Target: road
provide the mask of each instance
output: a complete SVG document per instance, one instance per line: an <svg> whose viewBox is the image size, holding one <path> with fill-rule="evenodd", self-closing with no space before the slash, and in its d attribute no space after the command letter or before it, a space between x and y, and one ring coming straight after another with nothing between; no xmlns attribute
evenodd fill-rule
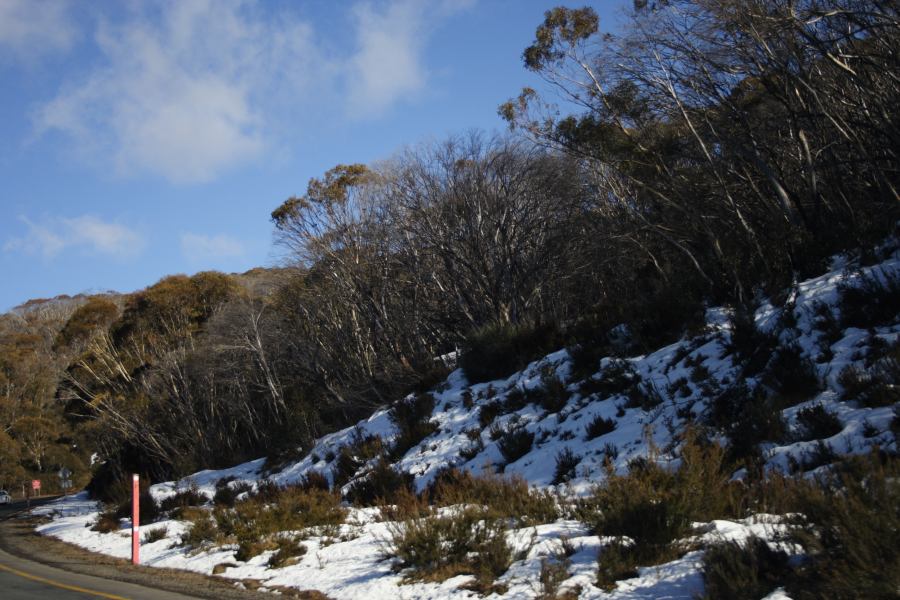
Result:
<svg viewBox="0 0 900 600"><path fill-rule="evenodd" d="M84 600L90 598L100 598L108 600L186 600L196 598L169 591L158 590L120 581L115 581L72 572L40 563L11 554L0 547L0 595L5 600L32 600L37 599L60 600ZM25 508L25 501L12 504L0 506L0 521L8 519ZM55 498L34 499L32 506L40 505Z"/></svg>

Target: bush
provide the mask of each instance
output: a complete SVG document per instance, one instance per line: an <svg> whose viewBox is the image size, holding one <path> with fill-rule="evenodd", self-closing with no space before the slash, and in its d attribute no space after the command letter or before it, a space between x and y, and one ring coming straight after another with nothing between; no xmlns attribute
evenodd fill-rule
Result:
<svg viewBox="0 0 900 600"><path fill-rule="evenodd" d="M293 537L285 536L278 536L275 541L275 547L276 551L270 558L267 565L272 568L281 568L298 562L299 558L306 554L307 548Z"/></svg>
<svg viewBox="0 0 900 600"><path fill-rule="evenodd" d="M888 406L900 401L900 344L894 344L884 357L879 358L869 369L861 369L851 365L843 370L837 380L844 389L843 399L857 401L861 406L874 407Z"/></svg>
<svg viewBox="0 0 900 600"><path fill-rule="evenodd" d="M823 480L821 485L802 488L797 511L801 514L790 533L792 540L805 548L808 559L798 567L795 578L787 587L788 595L798 600L818 598L895 598L900 585L900 547L897 543L897 533L900 529L900 487L896 484L900 473L900 461L873 453L868 456L851 458Z"/></svg>
<svg viewBox="0 0 900 600"><path fill-rule="evenodd" d="M192 484L188 489L182 490L173 495L166 498L160 503L159 507L161 511L166 512L191 506L201 506L207 503L208 499L206 495L200 492L196 484Z"/></svg>
<svg viewBox="0 0 900 600"><path fill-rule="evenodd" d="M786 583L790 570L786 553L771 549L766 541L752 537L742 544L734 541L718 543L708 548L704 554L702 571L705 585L704 598L708 600L759 600Z"/></svg>
<svg viewBox="0 0 900 600"><path fill-rule="evenodd" d="M805 440L822 439L832 437L843 430L843 426L837 417L826 409L820 403L815 405L801 409L797 415L797 420L801 430L801 439Z"/></svg>
<svg viewBox="0 0 900 600"><path fill-rule="evenodd" d="M783 400L779 397L769 397L762 388L750 389L742 382L728 388L712 399L707 418L708 423L724 430L730 439L729 452L732 459L737 462L759 456L759 444L768 441L781 441L785 436L785 426L781 413Z"/></svg>
<svg viewBox="0 0 900 600"><path fill-rule="evenodd" d="M513 425L506 428L497 442L499 450L508 464L516 461L521 458L531 450L534 438L534 433L529 431L523 426Z"/></svg>
<svg viewBox="0 0 900 600"><path fill-rule="evenodd" d="M552 483L555 485L569 481L576 476L576 469L581 460L581 456L576 455L571 449L567 447L556 455L556 461L555 474Z"/></svg>
<svg viewBox="0 0 900 600"><path fill-rule="evenodd" d="M606 591L612 591L616 586L616 581L636 577L638 573L637 569L641 564L641 560L633 544L628 544L619 537L603 546L598 557L597 586Z"/></svg>
<svg viewBox="0 0 900 600"><path fill-rule="evenodd" d="M528 391L527 396L528 401L539 405L549 413L557 413L565 407L569 399L569 393L566 384L562 381L554 374L544 374L541 379L541 385Z"/></svg>
<svg viewBox="0 0 900 600"><path fill-rule="evenodd" d="M563 345L561 336L555 325L549 324L511 326L513 325L492 324L469 334L460 357L460 365L470 383L480 383L508 376Z"/></svg>
<svg viewBox="0 0 900 600"><path fill-rule="evenodd" d="M627 475L617 475L612 467L608 465L606 482L595 489L591 497L579 504L578 513L597 535L628 537L633 543L627 546L624 542L607 547L600 555L600 584L607 587L618 578L627 576L638 566L649 566L674 559L685 549L675 542L687 536L694 521L703 521L735 515L741 504L740 484L730 483L730 472L725 466L725 451L717 445L706 443L696 431L688 430L681 451L681 466L676 472L669 472L655 463L653 451L649 459L632 461Z"/></svg>
<svg viewBox="0 0 900 600"><path fill-rule="evenodd" d="M349 502L361 506L373 506L388 503L393 503L399 494L410 493L414 492L414 477L408 473L402 473L393 468L383 456L375 465L371 471L361 478L351 484L346 494L346 498Z"/></svg>
<svg viewBox="0 0 900 600"><path fill-rule="evenodd" d="M753 311L745 308L738 308L734 312L731 322L732 327L728 342L728 350L736 356L735 363L743 363L742 377L753 377L760 373L765 367L778 342L777 337L760 331L756 326Z"/></svg>
<svg viewBox="0 0 900 600"><path fill-rule="evenodd" d="M591 440L606 434L610 433L616 429L617 423L614 419L605 418L601 415L597 415L585 426L586 436L586 440Z"/></svg>
<svg viewBox="0 0 900 600"><path fill-rule="evenodd" d="M843 285L839 287L840 302L839 306L841 323L843 327L856 327L864 329L889 324L896 322L900 305L900 275L881 270L879 274L865 275L861 276L858 285Z"/></svg>
<svg viewBox="0 0 900 600"><path fill-rule="evenodd" d="M471 472L452 468L439 471L422 496L431 504L438 506L447 506L476 504L489 511L493 517L512 520L520 526L526 526L553 522L560 516L556 499L548 492L531 489L523 478L492 475L473 476Z"/></svg>
<svg viewBox="0 0 900 600"><path fill-rule="evenodd" d="M430 420L435 407L434 397L428 393L415 395L397 402L390 408L388 415L390 420L398 430L398 434L391 449L391 453L395 458L400 458L411 448L436 431L437 425Z"/></svg>
<svg viewBox="0 0 900 600"><path fill-rule="evenodd" d="M506 413L504 403L496 400L494 401L488 402L480 407L478 415L479 424L483 430L492 424L498 415L499 416Z"/></svg>
<svg viewBox="0 0 900 600"><path fill-rule="evenodd" d="M361 429L355 429L348 444L341 446L337 458L333 473L334 485L337 489L356 476L357 472L370 460L383 454L385 450L383 442L380 436L364 434Z"/></svg>
<svg viewBox="0 0 900 600"><path fill-rule="evenodd" d="M190 524L186 532L182 535L181 542L182 544L191 548L198 549L210 545L218 539L219 534L216 523L208 512L204 511L199 511L196 513L189 513L190 517Z"/></svg>
<svg viewBox="0 0 900 600"><path fill-rule="evenodd" d="M213 498L213 503L217 506L233 507L237 499L241 494L250 492L253 488L251 484L244 482L233 483L233 481L227 481L223 479L216 483L216 491Z"/></svg>
<svg viewBox="0 0 900 600"><path fill-rule="evenodd" d="M142 539L142 544L150 544L159 541L163 540L167 537L168 533L168 529L165 527L158 527L146 531Z"/></svg>
<svg viewBox="0 0 900 600"><path fill-rule="evenodd" d="M766 369L764 380L775 392L783 397L796 400L795 404L813 396L822 389L815 365L811 360L803 356L800 347L792 344L778 349Z"/></svg>
<svg viewBox="0 0 900 600"><path fill-rule="evenodd" d="M506 530L502 521L494 518L486 510L470 507L445 514L414 518L390 526L390 538L386 555L397 560L397 569L410 569L404 578L408 581L442 581L454 576L464 574L474 575L479 588L489 589L496 578L505 573L513 559L513 551L506 539Z"/></svg>
<svg viewBox="0 0 900 600"><path fill-rule="evenodd" d="M148 490L143 490L139 496L139 518L141 524L147 524L155 522L160 518L160 506L155 500ZM132 515L132 500L128 499L120 503L115 510L115 516L119 519L131 519Z"/></svg>
<svg viewBox="0 0 900 600"><path fill-rule="evenodd" d="M91 528L92 531L103 533L109 533L117 531L121 528L121 523L120 519L117 515L115 510L108 510L98 514L98 516Z"/></svg>

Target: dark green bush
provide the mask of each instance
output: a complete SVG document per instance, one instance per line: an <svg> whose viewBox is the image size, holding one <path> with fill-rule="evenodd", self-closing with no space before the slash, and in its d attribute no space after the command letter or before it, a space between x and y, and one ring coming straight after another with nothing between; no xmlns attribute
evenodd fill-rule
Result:
<svg viewBox="0 0 900 600"><path fill-rule="evenodd" d="M614 419L605 418L601 415L597 415L585 426L586 436L586 440L591 440L606 434L610 433L616 429L617 423Z"/></svg>
<svg viewBox="0 0 900 600"><path fill-rule="evenodd" d="M879 274L863 275L860 279L858 285L843 285L839 286L840 302L840 320L843 327L857 327L862 329L895 323L900 312L900 275L881 270Z"/></svg>
<svg viewBox="0 0 900 600"><path fill-rule="evenodd" d="M278 536L275 541L276 552L269 558L268 566L272 568L280 568L294 564L306 553L307 548L294 537Z"/></svg>
<svg viewBox="0 0 900 600"><path fill-rule="evenodd" d="M500 451L506 460L507 464L514 462L522 457L531 450L534 438L534 433L529 431L523 426L512 425L506 428L497 443Z"/></svg>
<svg viewBox="0 0 900 600"><path fill-rule="evenodd" d="M786 583L791 571L786 553L771 549L766 541L752 537L743 543L733 541L717 543L706 549L703 561L703 575L705 586L704 598L708 600L759 600Z"/></svg>
<svg viewBox="0 0 900 600"><path fill-rule="evenodd" d="M353 504L361 506L373 506L387 503L392 505L399 494L414 492L414 477L408 473L402 473L395 469L383 456L375 465L370 472L350 485L345 498Z"/></svg>
<svg viewBox="0 0 900 600"><path fill-rule="evenodd" d="M562 337L554 324L524 325L517 326L494 324L482 328L468 335L460 361L460 365L470 383L484 382L505 377L523 368L533 361L557 349L563 345Z"/></svg>
<svg viewBox="0 0 900 600"><path fill-rule="evenodd" d="M797 403L813 396L822 389L815 365L809 358L803 356L799 346L792 344L778 349L766 368L763 381L778 394L786 398L794 399Z"/></svg>
<svg viewBox="0 0 900 600"><path fill-rule="evenodd" d="M191 506L202 506L208 502L208 497L204 494L193 484L188 489L180 490L173 495L166 498L160 503L159 507L161 511L166 512Z"/></svg>
<svg viewBox="0 0 900 600"><path fill-rule="evenodd" d="M400 458L411 448L436 431L437 426L431 419L435 406L434 396L429 393L421 393L396 402L390 409L388 414L391 421L398 430L398 434L391 449L391 454L396 458Z"/></svg>
<svg viewBox="0 0 900 600"><path fill-rule="evenodd" d="M338 454L333 473L334 487L341 487L355 476L361 467L369 461L383 454L386 450L380 436L368 434L364 434L362 430L356 428L348 444L341 446Z"/></svg>
<svg viewBox="0 0 900 600"><path fill-rule="evenodd" d="M552 483L555 485L563 483L568 481L575 477L576 473L576 469L581 460L581 456L575 454L570 448L567 447L556 455L556 464L554 477Z"/></svg>
<svg viewBox="0 0 900 600"><path fill-rule="evenodd" d="M497 400L488 402L479 407L479 411L478 416L479 424L483 429L488 427L493 423L497 416L505 414L505 407L504 403Z"/></svg>
<svg viewBox="0 0 900 600"><path fill-rule="evenodd" d="M801 439L806 440L822 439L831 437L842 431L843 427L839 419L820 404L816 404L800 410L797 415L797 420L801 430Z"/></svg>

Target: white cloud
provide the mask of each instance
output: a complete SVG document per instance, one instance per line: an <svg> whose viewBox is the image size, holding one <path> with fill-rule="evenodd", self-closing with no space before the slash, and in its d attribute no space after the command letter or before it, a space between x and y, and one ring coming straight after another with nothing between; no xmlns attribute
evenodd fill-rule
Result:
<svg viewBox="0 0 900 600"><path fill-rule="evenodd" d="M117 172L126 175L144 172L161 175L174 182L208 181L227 168L258 158L265 151L266 101L280 83L286 94L304 83L314 59L310 27L298 21L266 18L241 2L185 1L164 4L159 14L144 11L133 15L125 23L101 25L96 38L105 62L83 79L70 84L35 113L35 124L39 133L56 129L70 136L85 157L103 164L111 160Z"/></svg>
<svg viewBox="0 0 900 600"><path fill-rule="evenodd" d="M347 117L333 112L342 106L355 118L373 118L425 89L428 77L423 55L429 33L441 21L473 0L426 2L415 0L387 0L374 4L367 1L348 6L347 17L352 23L346 38L318 40L313 26L297 17L298 9L290 3L281 6L252 0L171 0L160 3L132 3L126 16L114 22L101 21L94 36L102 59L62 86L55 97L36 108L33 117L37 135L56 131L71 139L76 156L121 175L154 174L179 183L210 181L226 170L263 158L283 144L303 137L302 129L323 110L331 118Z"/></svg>
<svg viewBox="0 0 900 600"><path fill-rule="evenodd" d="M105 255L121 259L134 258L142 252L146 244L142 236L135 231L123 225L104 221L90 214L77 217L48 219L41 223L36 223L25 217L19 217L28 230L24 236L8 240L3 246L4 252L19 252L31 255L40 255L47 259L53 258L64 250L80 250L93 254Z"/></svg>
<svg viewBox="0 0 900 600"><path fill-rule="evenodd" d="M222 234L212 236L208 235L191 233L185 233L180 236L182 253L190 263L196 266L213 264L222 259L242 258L246 251L243 243L235 238Z"/></svg>
<svg viewBox="0 0 900 600"><path fill-rule="evenodd" d="M77 36L76 28L70 18L68 10L69 2L65 0L0 0L0 63L7 60L31 62L43 55L66 50L71 47Z"/></svg>

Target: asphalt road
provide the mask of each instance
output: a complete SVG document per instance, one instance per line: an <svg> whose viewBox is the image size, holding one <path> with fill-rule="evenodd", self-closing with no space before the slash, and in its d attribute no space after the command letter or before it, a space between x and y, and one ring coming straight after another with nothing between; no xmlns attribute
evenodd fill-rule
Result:
<svg viewBox="0 0 900 600"><path fill-rule="evenodd" d="M0 596L5 600L32 600L37 599L60 600L84 600L90 598L101 598L110 600L188 600L195 597L140 586L125 582L115 581L67 571L13 555L0 548ZM0 520L8 519L25 508L25 502L19 502L9 505L0 505ZM43 504L54 498L32 500L32 506Z"/></svg>

